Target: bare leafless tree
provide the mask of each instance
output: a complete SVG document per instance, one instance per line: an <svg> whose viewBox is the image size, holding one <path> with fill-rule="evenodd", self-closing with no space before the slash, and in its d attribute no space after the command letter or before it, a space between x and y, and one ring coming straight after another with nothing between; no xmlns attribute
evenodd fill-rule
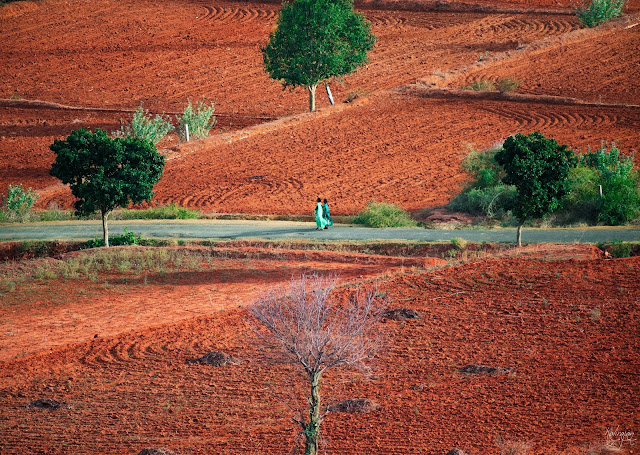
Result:
<svg viewBox="0 0 640 455"><path fill-rule="evenodd" d="M256 332L271 361L292 363L297 366L310 386L310 394L308 398L308 415L299 409L293 421L301 427L305 442L305 455L315 455L318 450L319 429L327 410L322 411L320 392L320 381L323 373L330 368L343 367L353 367L363 370L368 369L368 361L373 358L380 345L375 326L381 316L384 304L376 295L375 287L354 292L346 303L340 303L333 293L338 279L334 276L324 278L316 274L291 281L288 287L273 289L263 294L249 309Z"/></svg>

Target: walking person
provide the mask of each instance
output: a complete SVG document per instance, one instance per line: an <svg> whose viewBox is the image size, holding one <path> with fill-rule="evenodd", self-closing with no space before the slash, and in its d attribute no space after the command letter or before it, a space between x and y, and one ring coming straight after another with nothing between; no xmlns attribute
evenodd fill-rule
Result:
<svg viewBox="0 0 640 455"><path fill-rule="evenodd" d="M327 199L325 198L323 202L323 217L325 221L325 228L323 229L328 229L328 227L333 225L333 223L332 219L330 215L329 207Z"/></svg>
<svg viewBox="0 0 640 455"><path fill-rule="evenodd" d="M318 197L317 200L316 206L314 210L315 218L317 227L316 230L321 230L325 228L325 220L323 216L323 208L322 201L320 197Z"/></svg>

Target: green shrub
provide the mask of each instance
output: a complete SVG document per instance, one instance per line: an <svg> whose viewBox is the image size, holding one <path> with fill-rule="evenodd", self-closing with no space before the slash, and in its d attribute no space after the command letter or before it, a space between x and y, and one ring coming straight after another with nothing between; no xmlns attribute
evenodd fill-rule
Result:
<svg viewBox="0 0 640 455"><path fill-rule="evenodd" d="M352 222L356 224L361 224L370 227L412 227L418 224L410 218L409 214L394 204L377 202L372 201L368 203L365 209L356 215Z"/></svg>
<svg viewBox="0 0 640 455"><path fill-rule="evenodd" d="M50 252L53 246L53 242L34 240L36 241L24 241L20 243L19 247L19 251L21 255L26 255L30 257L34 257L38 258L42 257L46 257L50 255Z"/></svg>
<svg viewBox="0 0 640 455"><path fill-rule="evenodd" d="M508 216L516 196L515 186L502 184L502 179L505 171L495 162L495 155L500 149L496 147L480 151L472 150L462 162L463 169L471 175L471 180L468 186L449 203L448 207L452 210L495 218L503 218Z"/></svg>
<svg viewBox="0 0 640 455"><path fill-rule="evenodd" d="M463 90L471 90L475 91L484 92L495 91L496 86L494 82L490 80L485 79L475 80L472 84L463 87Z"/></svg>
<svg viewBox="0 0 640 455"><path fill-rule="evenodd" d="M211 129L216 123L216 118L212 116L215 109L212 102L208 107L204 102L199 101L195 109L190 101L184 110L182 116L177 116L177 120L179 125L178 134L183 141L186 141L185 128L188 125L189 135L189 139L203 139L207 137Z"/></svg>
<svg viewBox="0 0 640 455"><path fill-rule="evenodd" d="M133 114L131 125L125 125L121 120L121 129L112 133L113 137L131 137L139 139L146 139L155 145L163 139L173 128L169 119L158 115L152 118L148 111L145 112L141 105Z"/></svg>
<svg viewBox="0 0 640 455"><path fill-rule="evenodd" d="M451 210L494 218L501 219L509 216L516 196L516 187L512 185L497 184L499 185L480 188L471 187L466 189L451 200L448 206Z"/></svg>
<svg viewBox="0 0 640 455"><path fill-rule="evenodd" d="M575 12L580 22L587 27L594 27L611 19L621 15L626 4L626 0L583 0L579 2L572 2L574 6Z"/></svg>
<svg viewBox="0 0 640 455"><path fill-rule="evenodd" d="M109 237L109 242L110 246L135 245L139 244L143 238L141 236L128 231L126 226L122 235L111 237ZM95 238L87 241L83 246L83 248L92 248L105 247L104 238Z"/></svg>
<svg viewBox="0 0 640 455"><path fill-rule="evenodd" d="M599 202L598 221L610 225L616 225L625 224L636 219L640 214L640 179L638 173L634 168L634 156L623 156L614 144L608 152L604 144L597 151L584 154L581 158L581 165L593 170L597 176L597 181L593 191L597 191L597 185L602 185L602 197Z"/></svg>
<svg viewBox="0 0 640 455"><path fill-rule="evenodd" d="M510 77L502 78L497 81L496 86L497 90L502 93L506 93L511 92L518 88L522 82L522 80L517 79Z"/></svg>
<svg viewBox="0 0 640 455"><path fill-rule="evenodd" d="M50 208L49 210L38 212L39 220L43 222L50 221L66 221L76 219L72 211L62 210L55 208Z"/></svg>
<svg viewBox="0 0 640 455"><path fill-rule="evenodd" d="M609 251L612 257L617 258L626 258L631 256L631 244L629 243L618 241L614 241L611 246Z"/></svg>
<svg viewBox="0 0 640 455"><path fill-rule="evenodd" d="M185 208L173 203L167 206L157 207L141 210L122 210L121 218L126 220L137 219L197 219L200 215L199 211Z"/></svg>
<svg viewBox="0 0 640 455"><path fill-rule="evenodd" d="M578 163L578 166L570 170L568 180L568 192L564 200L563 207L559 214L559 216L569 222L585 221L592 224L597 222L600 203L598 192L598 173L593 169Z"/></svg>
<svg viewBox="0 0 640 455"><path fill-rule="evenodd" d="M454 248L459 251L461 251L465 250L467 245L467 241L461 238L455 237L451 239L451 243Z"/></svg>
<svg viewBox="0 0 640 455"><path fill-rule="evenodd" d="M2 206L7 221L16 221L23 222L28 220L31 208L37 201L39 196L37 192L30 187L25 189L22 184L16 185L10 185L8 187L7 194L3 197Z"/></svg>

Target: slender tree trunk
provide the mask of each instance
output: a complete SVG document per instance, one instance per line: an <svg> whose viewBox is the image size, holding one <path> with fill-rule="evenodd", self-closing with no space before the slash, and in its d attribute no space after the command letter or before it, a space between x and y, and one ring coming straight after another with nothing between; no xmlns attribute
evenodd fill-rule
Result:
<svg viewBox="0 0 640 455"><path fill-rule="evenodd" d="M309 422L305 430L306 441L305 442L305 455L317 455L318 449L319 427L321 423L320 408L320 396L319 385L321 373L312 373L310 376L311 388L311 392L309 412Z"/></svg>
<svg viewBox="0 0 640 455"><path fill-rule="evenodd" d="M318 84L314 84L314 85L307 86L307 87L309 91L309 108L310 112L314 112L315 110L315 96L317 85Z"/></svg>
<svg viewBox="0 0 640 455"><path fill-rule="evenodd" d="M102 218L103 232L103 237L104 243L106 247L109 247L109 239L108 230L107 219L109 212L107 211L101 211Z"/></svg>
<svg viewBox="0 0 640 455"><path fill-rule="evenodd" d="M523 223L524 222L520 222L517 229L517 247L520 248L521 246L521 234Z"/></svg>

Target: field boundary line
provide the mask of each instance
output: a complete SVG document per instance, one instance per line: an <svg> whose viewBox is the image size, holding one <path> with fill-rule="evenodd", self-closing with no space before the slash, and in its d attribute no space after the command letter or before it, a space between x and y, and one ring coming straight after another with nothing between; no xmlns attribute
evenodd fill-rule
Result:
<svg viewBox="0 0 640 455"><path fill-rule="evenodd" d="M12 99L0 98L0 108L11 108L44 109L87 112L110 113L132 114L139 108L116 108L80 106L76 106L66 105L54 102L39 100L30 100L24 99L18 100ZM245 115L214 112L214 116L219 117L254 119L267 121L271 121L277 119L273 117ZM182 112L172 111L149 111L152 113L161 113L167 115L182 115Z"/></svg>
<svg viewBox="0 0 640 455"><path fill-rule="evenodd" d="M521 103L531 103L555 105L581 106L585 107L631 109L640 109L640 105L621 103L590 102L568 97L564 97L549 95L522 94L516 93L484 92L478 92L470 90L443 88L433 88L419 83L402 86L392 90L395 92L410 96L429 98L470 99L502 101Z"/></svg>

